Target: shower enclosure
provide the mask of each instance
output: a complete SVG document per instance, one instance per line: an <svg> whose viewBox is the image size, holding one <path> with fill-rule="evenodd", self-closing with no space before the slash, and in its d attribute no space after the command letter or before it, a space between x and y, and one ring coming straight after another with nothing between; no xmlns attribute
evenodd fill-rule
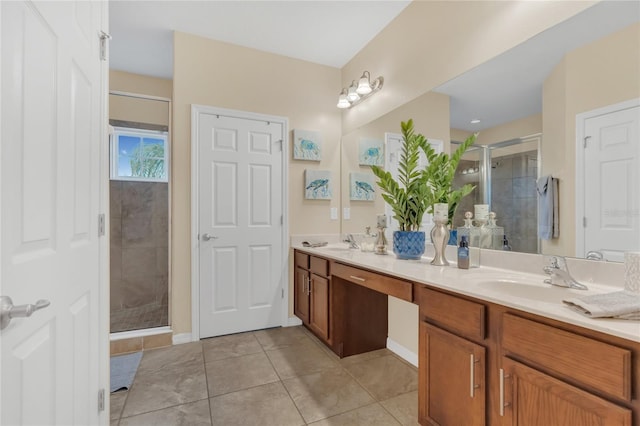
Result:
<svg viewBox="0 0 640 426"><path fill-rule="evenodd" d="M538 214L537 205L536 182L539 175L539 166L540 134L487 145L475 145L468 149L457 167L454 186L459 187L467 183L475 185L474 191L461 202L456 212L453 223L454 227L462 226L465 212L474 211L473 204L489 204L490 210L496 213L498 225L504 227L505 234L513 251L532 253L539 253L539 241L537 233ZM452 141L452 151L461 143Z"/></svg>
<svg viewBox="0 0 640 426"><path fill-rule="evenodd" d="M169 149L169 100L128 93L110 92L111 153L110 210L110 286L111 305L110 314L111 333L117 333L168 326L169 322Z"/></svg>

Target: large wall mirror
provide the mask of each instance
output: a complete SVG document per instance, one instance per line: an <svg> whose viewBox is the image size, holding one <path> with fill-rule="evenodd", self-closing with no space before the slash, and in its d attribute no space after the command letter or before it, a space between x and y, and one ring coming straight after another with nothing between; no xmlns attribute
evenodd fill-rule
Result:
<svg viewBox="0 0 640 426"><path fill-rule="evenodd" d="M477 181L478 189L465 203L488 201L498 213L498 224L503 224L514 250L528 252L583 257L588 251L600 248L582 227L588 210L584 195L601 194L590 201L592 210L606 217L599 217L598 228L613 230L613 239L623 241L617 251L640 250L640 137L638 133L640 110L640 3L615 1L599 3L503 54L421 96L378 119L342 136L341 181L342 233L364 232L367 226L375 228L376 214L384 212L384 202L378 194L374 200L356 199L350 189L353 179L371 171L362 164L360 152L364 146L380 143L400 130L400 121L413 117L417 131L432 139L443 141L445 151L471 133L481 132L476 145L487 148L468 151L460 168L460 182ZM626 135L632 159L614 166L588 163L576 140L582 137L586 120L606 113L608 108L626 110L634 124L619 131L615 135ZM551 175L559 180L559 238L540 241L537 237L537 196L535 190L536 178ZM469 206L459 208L454 226L462 225L461 215ZM483 167L489 170L490 183L482 183ZM609 260L620 260L614 251L604 255ZM470 123L474 119L481 119L480 123Z"/></svg>

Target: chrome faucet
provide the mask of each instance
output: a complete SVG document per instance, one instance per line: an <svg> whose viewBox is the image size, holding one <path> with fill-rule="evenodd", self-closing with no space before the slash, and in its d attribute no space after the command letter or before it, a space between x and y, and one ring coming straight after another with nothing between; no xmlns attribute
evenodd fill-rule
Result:
<svg viewBox="0 0 640 426"><path fill-rule="evenodd" d="M349 244L349 248L358 249L360 248L354 238L352 234L346 234L346 237L343 242L345 242Z"/></svg>
<svg viewBox="0 0 640 426"><path fill-rule="evenodd" d="M565 258L561 256L552 256L550 259L550 265L543 267L544 273L550 276L550 278L544 280L544 283L562 287L564 287L582 290L588 290L587 286L576 281L570 274Z"/></svg>

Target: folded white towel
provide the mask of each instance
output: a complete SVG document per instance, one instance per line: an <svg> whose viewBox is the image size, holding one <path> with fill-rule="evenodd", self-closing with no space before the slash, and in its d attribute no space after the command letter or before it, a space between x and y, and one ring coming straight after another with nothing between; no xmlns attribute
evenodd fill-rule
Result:
<svg viewBox="0 0 640 426"><path fill-rule="evenodd" d="M591 318L597 318L610 317L622 319L636 320L640 320L640 295L626 290L616 292L569 298L562 301L574 310Z"/></svg>
<svg viewBox="0 0 640 426"><path fill-rule="evenodd" d="M311 241L303 241L302 244L305 247L322 247L327 245L328 243L326 242L310 240Z"/></svg>

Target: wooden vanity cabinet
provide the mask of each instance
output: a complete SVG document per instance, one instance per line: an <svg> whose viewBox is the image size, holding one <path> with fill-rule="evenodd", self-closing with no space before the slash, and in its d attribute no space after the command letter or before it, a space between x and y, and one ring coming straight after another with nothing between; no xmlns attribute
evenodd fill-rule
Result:
<svg viewBox="0 0 640 426"><path fill-rule="evenodd" d="M296 251L294 252L295 264L294 289L294 314L310 329L320 338L330 344L330 262L326 259Z"/></svg>
<svg viewBox="0 0 640 426"><path fill-rule="evenodd" d="M295 271L294 280L294 313L303 323L308 325L309 321L310 293L310 288L309 255L295 250L294 255L294 267Z"/></svg>
<svg viewBox="0 0 640 426"><path fill-rule="evenodd" d="M479 300L421 286L419 290L420 316L419 353L419 420L421 425L459 425L550 426L640 425L640 403L638 396L640 385L640 344Z"/></svg>
<svg viewBox="0 0 640 426"><path fill-rule="evenodd" d="M486 347L482 343L485 339L485 315L486 309L484 305L441 292L422 287L419 290L420 311L419 340L419 420L422 425L455 425L484 426L486 422L487 385L486 380Z"/></svg>
<svg viewBox="0 0 640 426"><path fill-rule="evenodd" d="M501 390L499 404L504 425L544 425L555 424L571 426L610 425L632 425L632 411L613 401L632 403L632 351L583 334L561 329L505 311L502 315L501 368L499 385Z"/></svg>
<svg viewBox="0 0 640 426"><path fill-rule="evenodd" d="M540 371L506 357L502 358L501 397L503 425L523 426L527 425L544 426L551 425L584 426L610 425L631 426L632 416L631 410L619 406L604 399L566 383Z"/></svg>
<svg viewBox="0 0 640 426"><path fill-rule="evenodd" d="M419 416L421 424L446 425L485 425L486 390L485 371L485 348L421 320L419 332L420 349L419 364Z"/></svg>

